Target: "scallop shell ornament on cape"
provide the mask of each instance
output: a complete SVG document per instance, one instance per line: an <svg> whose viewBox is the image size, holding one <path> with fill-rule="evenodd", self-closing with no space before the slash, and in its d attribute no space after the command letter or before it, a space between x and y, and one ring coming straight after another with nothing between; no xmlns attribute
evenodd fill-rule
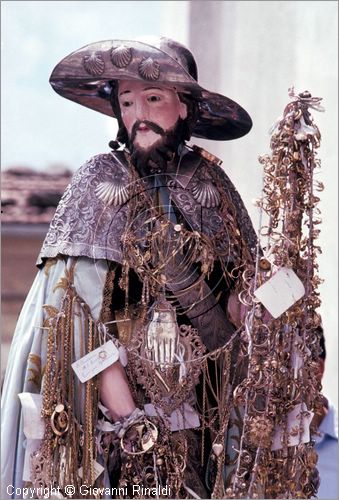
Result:
<svg viewBox="0 0 339 500"><path fill-rule="evenodd" d="M153 60L151 57L147 57L149 58L145 58L140 62L138 70L139 70L139 74L145 79L154 81L158 79L160 75L160 66L158 62Z"/></svg>
<svg viewBox="0 0 339 500"><path fill-rule="evenodd" d="M195 200L202 206L206 208L214 208L220 205L220 196L219 192L215 186L211 182L203 181L198 181L193 185L192 190L192 194Z"/></svg>
<svg viewBox="0 0 339 500"><path fill-rule="evenodd" d="M129 198L129 194L128 189L123 183L119 182L114 183L105 181L107 182L99 183L95 190L95 194L108 206L118 206L123 204L127 202Z"/></svg>
<svg viewBox="0 0 339 500"><path fill-rule="evenodd" d="M93 76L98 76L102 75L105 69L105 64L101 54L98 52L94 52L93 54L87 55L83 57L83 65L87 73L88 73Z"/></svg>
<svg viewBox="0 0 339 500"><path fill-rule="evenodd" d="M113 65L114 65L119 68L123 68L129 65L132 59L132 49L124 45L121 45L117 47L112 49L111 54L111 58Z"/></svg>

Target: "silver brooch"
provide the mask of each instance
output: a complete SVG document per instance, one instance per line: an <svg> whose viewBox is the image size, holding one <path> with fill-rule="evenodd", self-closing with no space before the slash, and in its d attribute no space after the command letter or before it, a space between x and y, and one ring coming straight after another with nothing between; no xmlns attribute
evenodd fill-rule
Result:
<svg viewBox="0 0 339 500"><path fill-rule="evenodd" d="M83 65L85 69L90 75L94 76L98 76L102 75L105 69L105 64L101 54L98 52L94 52L93 54L87 55L83 57Z"/></svg>
<svg viewBox="0 0 339 500"><path fill-rule="evenodd" d="M115 66L119 68L123 68L129 65L132 59L132 49L124 45L121 45L117 47L112 49L111 54L111 58L112 62Z"/></svg>
<svg viewBox="0 0 339 500"><path fill-rule="evenodd" d="M145 58L140 62L138 70L139 70L139 73L144 79L149 80L153 80L153 81L158 79L160 75L160 66L158 62L153 60L151 57L147 57L149 58Z"/></svg>
<svg viewBox="0 0 339 500"><path fill-rule="evenodd" d="M211 182L205 181L198 181L193 184L192 190L192 194L195 200L202 206L206 208L214 208L220 205L220 196L219 192L215 186Z"/></svg>
<svg viewBox="0 0 339 500"><path fill-rule="evenodd" d="M129 197L128 189L122 181L115 181L115 183L107 182L99 183L95 190L95 194L107 205L118 206L126 203Z"/></svg>

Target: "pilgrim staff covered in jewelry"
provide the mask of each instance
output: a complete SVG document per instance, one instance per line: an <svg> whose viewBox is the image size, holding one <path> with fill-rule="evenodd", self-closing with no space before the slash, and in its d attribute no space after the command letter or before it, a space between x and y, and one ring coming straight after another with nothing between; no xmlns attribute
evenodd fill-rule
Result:
<svg viewBox="0 0 339 500"><path fill-rule="evenodd" d="M247 338L243 328L243 305L238 299L255 270L257 239L242 200L215 156L196 146L186 144L192 136L215 140L232 140L249 133L252 123L247 111L227 97L206 90L198 84L196 63L189 49L171 39L161 38L152 41L110 40L90 44L65 57L54 69L49 82L59 95L117 119L120 129L111 151L93 157L75 173L60 202L45 239L37 262L39 272L20 316L12 346L4 388L2 483L20 487L27 482L36 488L59 488L61 496L67 497L66 485L74 485L73 497L83 498L83 486L101 488L99 496L125 498L157 496L177 498L234 497L239 489L239 451L242 437L242 417L246 403L238 403L248 364ZM262 445L254 441L240 457L247 468L240 471L243 491L251 487L251 468Z"/></svg>

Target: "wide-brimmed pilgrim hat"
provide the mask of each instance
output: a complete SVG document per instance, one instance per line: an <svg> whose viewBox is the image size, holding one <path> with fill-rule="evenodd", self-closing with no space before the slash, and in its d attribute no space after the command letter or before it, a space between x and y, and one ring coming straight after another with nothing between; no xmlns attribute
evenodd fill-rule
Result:
<svg viewBox="0 0 339 500"><path fill-rule="evenodd" d="M198 103L198 119L192 135L196 137L217 140L229 140L238 138L248 133L252 125L251 119L247 112L238 104L229 98L202 88L197 81L197 67L193 56L189 50L181 44L170 39L161 37L149 43L143 41L121 40L110 40L93 43L77 50L64 58L54 69L50 78L50 82L54 90L62 96L101 113L114 117L110 99L112 88L111 82L122 80L140 81L167 86L181 92L190 94Z"/></svg>

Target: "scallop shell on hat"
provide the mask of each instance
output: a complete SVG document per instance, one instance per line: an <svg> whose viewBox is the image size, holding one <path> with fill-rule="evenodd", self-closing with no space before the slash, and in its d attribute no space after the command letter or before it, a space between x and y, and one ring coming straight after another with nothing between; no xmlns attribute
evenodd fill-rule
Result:
<svg viewBox="0 0 339 500"><path fill-rule="evenodd" d="M128 188L123 184L118 182L114 183L106 182L99 183L95 190L95 194L107 205L118 206L126 203L129 197Z"/></svg>
<svg viewBox="0 0 339 500"><path fill-rule="evenodd" d="M139 70L139 73L144 79L149 80L153 80L153 81L158 79L160 75L160 66L158 62L153 60L151 57L147 57L149 58L145 58L140 62L138 70Z"/></svg>
<svg viewBox="0 0 339 500"><path fill-rule="evenodd" d="M199 181L194 184L192 188L192 194L195 200L201 205L206 208L214 208L220 205L220 195L216 187L210 182L203 181Z"/></svg>
<svg viewBox="0 0 339 500"><path fill-rule="evenodd" d="M105 64L102 55L98 52L94 52L93 54L87 55L83 57L83 64L86 71L88 73L93 76L98 76L102 75L105 69Z"/></svg>
<svg viewBox="0 0 339 500"><path fill-rule="evenodd" d="M112 62L115 66L119 68L123 68L129 65L132 59L132 49L124 45L121 45L117 47L112 49L111 54L111 58Z"/></svg>

